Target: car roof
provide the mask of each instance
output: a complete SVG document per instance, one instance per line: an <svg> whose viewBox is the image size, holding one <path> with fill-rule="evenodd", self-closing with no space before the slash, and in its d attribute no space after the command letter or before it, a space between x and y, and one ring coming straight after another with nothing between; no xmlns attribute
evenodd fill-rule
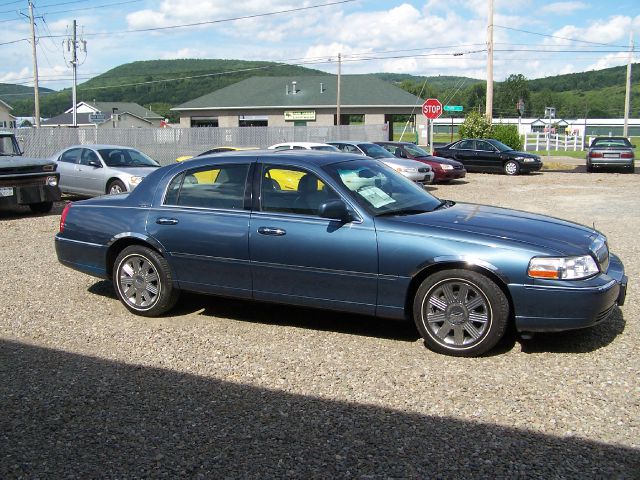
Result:
<svg viewBox="0 0 640 480"><path fill-rule="evenodd" d="M115 145L105 144L77 144L79 145L74 145L64 148L64 150L75 148L81 148L102 149L128 149L137 150L136 148L128 146Z"/></svg>
<svg viewBox="0 0 640 480"><path fill-rule="evenodd" d="M195 157L180 163L184 164L191 161L191 165L201 161L204 164L208 163L207 159L215 155L216 161L233 162L244 158L263 163L277 161L285 161L300 162L301 157L304 158L304 162L311 165L320 166L346 161L350 159L357 160L362 160L363 156L359 155L348 154L341 152L336 152L309 150L283 150L263 149L259 150L231 151Z"/></svg>
<svg viewBox="0 0 640 480"><path fill-rule="evenodd" d="M370 141L354 141L348 140L350 141L342 140L330 140L332 141L328 141L325 143L332 144L336 143L341 144L345 144L357 146L358 145L365 144L374 145L377 143Z"/></svg>
<svg viewBox="0 0 640 480"><path fill-rule="evenodd" d="M287 145L298 146L323 146L327 145L326 143L318 142L285 142L281 143L275 144L268 148Z"/></svg>

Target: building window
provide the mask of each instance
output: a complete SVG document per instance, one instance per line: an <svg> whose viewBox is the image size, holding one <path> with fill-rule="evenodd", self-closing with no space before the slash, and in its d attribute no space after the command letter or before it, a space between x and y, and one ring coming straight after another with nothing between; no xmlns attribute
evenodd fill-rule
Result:
<svg viewBox="0 0 640 480"><path fill-rule="evenodd" d="M216 117L191 117L191 127L219 127L218 118Z"/></svg>
<svg viewBox="0 0 640 480"><path fill-rule="evenodd" d="M264 127L268 126L268 116L264 115L240 115L239 118L239 127Z"/></svg>

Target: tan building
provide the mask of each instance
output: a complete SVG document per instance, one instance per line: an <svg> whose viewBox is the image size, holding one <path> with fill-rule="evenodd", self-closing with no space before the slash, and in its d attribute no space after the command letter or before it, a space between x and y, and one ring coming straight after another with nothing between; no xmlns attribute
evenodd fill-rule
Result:
<svg viewBox="0 0 640 480"><path fill-rule="evenodd" d="M0 99L0 128L16 128L16 117L11 114L12 107Z"/></svg>
<svg viewBox="0 0 640 480"><path fill-rule="evenodd" d="M319 76L273 77L252 77L180 105L172 109L180 114L180 127L221 127L264 126L274 127L291 126L331 126L337 124L337 77L333 75ZM423 100L389 83L369 75L342 75L340 89L340 124L361 123L373 125L392 124L396 115L410 115L415 122L415 114L420 113Z"/></svg>

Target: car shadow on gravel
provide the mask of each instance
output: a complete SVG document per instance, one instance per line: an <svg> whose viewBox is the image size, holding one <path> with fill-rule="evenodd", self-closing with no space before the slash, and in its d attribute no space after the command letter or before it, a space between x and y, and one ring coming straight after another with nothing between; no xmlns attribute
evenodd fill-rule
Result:
<svg viewBox="0 0 640 480"><path fill-rule="evenodd" d="M51 211L46 213L33 213L28 206L21 205L14 207L0 208L0 221L7 220L13 220L27 218L61 215L61 214L66 202L62 201L58 202L55 202Z"/></svg>
<svg viewBox="0 0 640 480"><path fill-rule="evenodd" d="M621 335L624 331L626 323L621 310L616 307L608 320L596 326L584 329L551 333L537 333L530 339L525 340L520 339L522 353L537 353L586 353L594 351L604 347L613 342L617 336Z"/></svg>
<svg viewBox="0 0 640 480"><path fill-rule="evenodd" d="M236 383L163 369L123 363L3 340L0 347L0 426L2 426L0 478L452 478L634 478L640 470L640 456L636 449L579 438L556 436L449 417L441 417L286 392L243 384L240 377Z"/></svg>
<svg viewBox="0 0 640 480"><path fill-rule="evenodd" d="M325 331L411 342L418 340L420 336L413 322L396 321L369 316L343 313L332 311L274 304L249 300L242 300L206 295L200 295L189 292L182 292L179 301L168 315L175 316L195 314L211 317L226 318L250 323L287 326L321 331ZM116 299L117 298L111 282L103 280L95 283L89 287L88 292Z"/></svg>

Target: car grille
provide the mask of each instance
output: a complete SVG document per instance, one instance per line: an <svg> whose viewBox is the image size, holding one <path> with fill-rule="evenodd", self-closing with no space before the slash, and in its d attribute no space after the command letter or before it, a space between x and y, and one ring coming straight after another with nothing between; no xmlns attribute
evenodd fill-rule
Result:
<svg viewBox="0 0 640 480"><path fill-rule="evenodd" d="M35 186L46 185L48 176L42 176L40 177L12 178L8 179L4 179L0 178L0 187Z"/></svg>
<svg viewBox="0 0 640 480"><path fill-rule="evenodd" d="M463 165L455 165L453 166L454 170L462 170L464 168Z"/></svg>
<svg viewBox="0 0 640 480"><path fill-rule="evenodd" d="M424 173L428 172L428 169L424 167L420 168L418 168L418 172L420 173Z"/></svg>

